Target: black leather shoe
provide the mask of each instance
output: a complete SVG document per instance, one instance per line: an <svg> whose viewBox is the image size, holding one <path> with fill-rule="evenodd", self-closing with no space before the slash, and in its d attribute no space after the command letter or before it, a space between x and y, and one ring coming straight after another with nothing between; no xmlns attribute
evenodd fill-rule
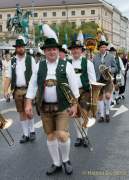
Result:
<svg viewBox="0 0 129 180"><path fill-rule="evenodd" d="M77 138L74 145L75 147L79 147L79 146L83 145L83 141L82 138Z"/></svg>
<svg viewBox="0 0 129 180"><path fill-rule="evenodd" d="M35 132L31 132L30 135L29 139L31 142L35 140L36 138L36 133Z"/></svg>
<svg viewBox="0 0 129 180"><path fill-rule="evenodd" d="M101 118L97 121L100 123L103 123L104 121L104 117L99 117Z"/></svg>
<svg viewBox="0 0 129 180"><path fill-rule="evenodd" d="M109 123L110 121L110 117L111 116L107 115L105 117L106 122Z"/></svg>
<svg viewBox="0 0 129 180"><path fill-rule="evenodd" d="M116 104L119 105L119 101L120 99L119 98L115 98Z"/></svg>
<svg viewBox="0 0 129 180"><path fill-rule="evenodd" d="M126 96L122 95L122 99L125 99L125 97Z"/></svg>
<svg viewBox="0 0 129 180"><path fill-rule="evenodd" d="M46 173L46 175L48 175L49 176L59 172L62 170L62 166L57 166L53 164L52 165L48 170Z"/></svg>
<svg viewBox="0 0 129 180"><path fill-rule="evenodd" d="M29 137L28 137L24 135L23 135L21 140L20 141L21 144L26 143L29 141Z"/></svg>
<svg viewBox="0 0 129 180"><path fill-rule="evenodd" d="M83 139L83 146L87 148L89 144L89 143L86 137Z"/></svg>
<svg viewBox="0 0 129 180"><path fill-rule="evenodd" d="M70 161L66 161L68 162L63 163L64 170L67 175L71 175L73 173L73 169Z"/></svg>

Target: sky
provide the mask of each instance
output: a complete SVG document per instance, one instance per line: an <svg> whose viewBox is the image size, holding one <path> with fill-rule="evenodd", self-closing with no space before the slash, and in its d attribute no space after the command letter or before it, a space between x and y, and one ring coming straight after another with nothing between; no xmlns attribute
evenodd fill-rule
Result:
<svg viewBox="0 0 129 180"><path fill-rule="evenodd" d="M129 0L105 0L108 2L114 5L121 11L123 15L129 18Z"/></svg>

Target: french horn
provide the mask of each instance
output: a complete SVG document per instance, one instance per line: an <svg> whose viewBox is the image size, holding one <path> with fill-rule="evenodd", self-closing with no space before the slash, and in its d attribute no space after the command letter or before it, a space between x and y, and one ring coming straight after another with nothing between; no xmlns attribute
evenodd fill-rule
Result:
<svg viewBox="0 0 129 180"><path fill-rule="evenodd" d="M99 67L99 72L100 72L102 76L105 81L112 81L113 79L112 75L109 69L109 67L105 66L107 65L101 64Z"/></svg>

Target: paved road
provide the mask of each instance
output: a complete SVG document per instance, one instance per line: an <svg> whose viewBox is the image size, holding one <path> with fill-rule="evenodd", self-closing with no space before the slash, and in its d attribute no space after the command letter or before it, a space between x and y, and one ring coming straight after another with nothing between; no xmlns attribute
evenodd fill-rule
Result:
<svg viewBox="0 0 129 180"><path fill-rule="evenodd" d="M70 126L72 140L71 151L71 160L73 164L74 170L74 174L70 177L63 174L59 174L58 176L49 177L51 178L46 177L45 172L49 166L51 161L47 150L46 143L46 138L43 132L41 127L37 128L37 140L33 143L29 143L25 145L19 144L19 139L21 135L21 129L18 116L15 110L14 102L12 100L9 104L1 100L0 103L0 110L4 112L6 117L13 119L13 124L9 129L13 136L15 140L15 145L9 148L0 134L0 180L42 180L46 179L59 180L114 180L129 180L129 117L129 110L128 112L129 104L129 87L127 88L126 99L121 103L125 106L117 105L113 111L112 109L112 116L117 112L117 108L122 111L126 111L112 118L112 122L109 124L100 124L96 123L94 127L89 130L89 135L94 147L94 151L89 153L88 149L82 148L74 148L75 133L72 121ZM36 123L40 121L40 120L36 115Z"/></svg>

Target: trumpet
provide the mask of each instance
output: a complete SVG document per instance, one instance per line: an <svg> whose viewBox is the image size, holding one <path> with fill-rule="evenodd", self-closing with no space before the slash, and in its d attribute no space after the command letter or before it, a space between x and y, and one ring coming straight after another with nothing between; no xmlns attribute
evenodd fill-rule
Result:
<svg viewBox="0 0 129 180"><path fill-rule="evenodd" d="M105 81L112 81L113 79L113 78L110 71L109 72L109 68L103 64L102 63L99 67L99 70L101 74Z"/></svg>
<svg viewBox="0 0 129 180"><path fill-rule="evenodd" d="M8 130L8 127L13 123L10 121L5 120L5 119L1 113L0 115L0 132L2 136L3 136L5 140L8 144L10 146L12 146L14 144L14 140L12 136ZM4 132L2 131L5 130Z"/></svg>

